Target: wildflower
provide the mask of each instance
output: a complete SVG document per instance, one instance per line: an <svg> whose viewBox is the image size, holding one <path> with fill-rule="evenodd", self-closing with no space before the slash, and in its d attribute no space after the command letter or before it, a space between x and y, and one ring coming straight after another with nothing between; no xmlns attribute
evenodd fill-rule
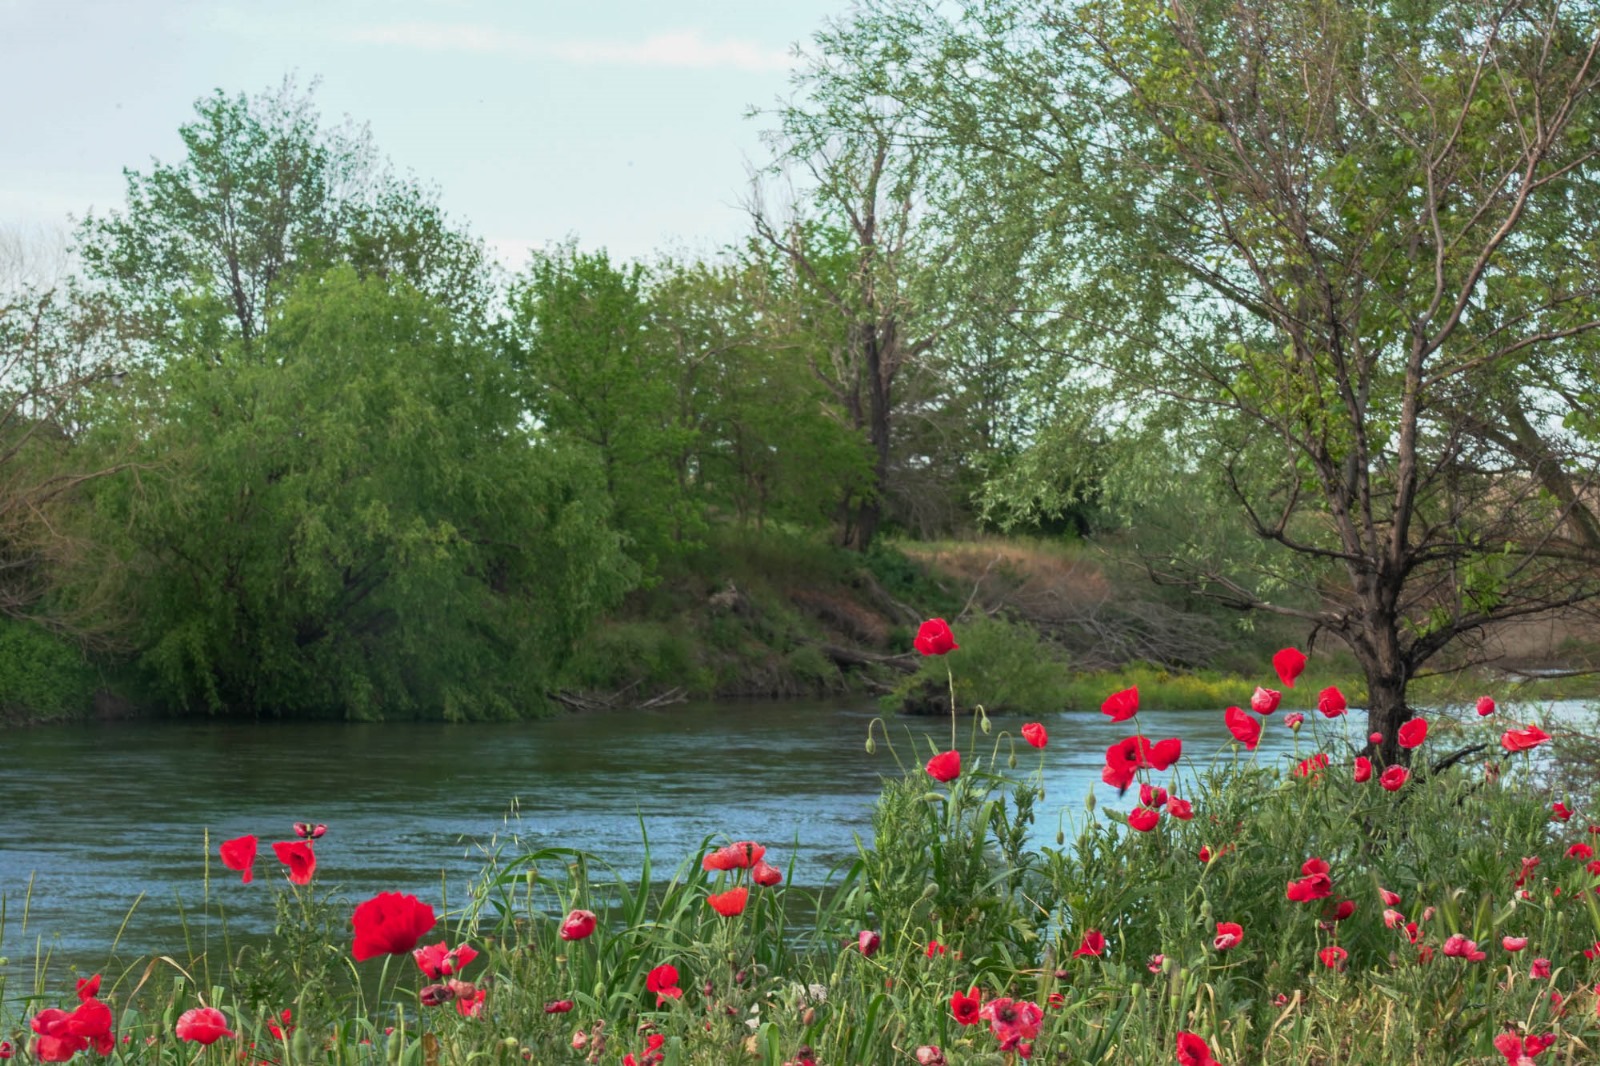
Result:
<svg viewBox="0 0 1600 1066"><path fill-rule="evenodd" d="M1145 754L1145 760L1150 767L1158 771L1164 772L1181 757L1182 741L1178 738L1170 738L1150 744Z"/></svg>
<svg viewBox="0 0 1600 1066"><path fill-rule="evenodd" d="M422 972L428 977L436 980L457 973L477 957L479 953L473 948L464 944L454 948L448 948L446 942L442 941L431 946L418 948L412 952L413 957Z"/></svg>
<svg viewBox="0 0 1600 1066"><path fill-rule="evenodd" d="M1325 907L1323 914L1324 919L1333 922L1340 922L1346 920L1354 913L1356 906L1353 901L1346 899Z"/></svg>
<svg viewBox="0 0 1600 1066"><path fill-rule="evenodd" d="M76 993L80 1003L85 1002L97 996L101 985L102 977L97 973L88 978L76 980Z"/></svg>
<svg viewBox="0 0 1600 1066"><path fill-rule="evenodd" d="M1331 686L1322 690L1319 694L1317 706L1317 710L1326 717L1331 718L1343 715L1347 710L1347 702L1345 697L1337 686Z"/></svg>
<svg viewBox="0 0 1600 1066"><path fill-rule="evenodd" d="M575 1004L572 999L548 1001L544 1004L543 1011L548 1014L567 1013L573 1010Z"/></svg>
<svg viewBox="0 0 1600 1066"><path fill-rule="evenodd" d="M1392 792L1400 790L1408 780L1410 773L1406 767L1395 765L1385 769L1379 779L1379 783L1384 789Z"/></svg>
<svg viewBox="0 0 1600 1066"><path fill-rule="evenodd" d="M1242 942L1243 933L1242 926L1236 923L1228 922L1218 922L1216 927L1217 931L1213 943L1216 951L1225 951L1237 946Z"/></svg>
<svg viewBox="0 0 1600 1066"><path fill-rule="evenodd" d="M1470 961L1483 961L1486 957L1486 952L1479 949L1476 942L1468 939L1462 934L1456 933L1447 938L1442 949L1444 956L1464 958Z"/></svg>
<svg viewBox="0 0 1600 1066"><path fill-rule="evenodd" d="M282 1040L294 1032L295 1026L291 1024L292 1016L292 1008L284 1008L276 1020L269 1018L267 1026L270 1035L275 1039Z"/></svg>
<svg viewBox="0 0 1600 1066"><path fill-rule="evenodd" d="M1084 934L1079 947L1074 952L1072 956L1076 957L1088 955L1097 957L1103 955L1106 943L1104 934L1097 929L1089 929Z"/></svg>
<svg viewBox="0 0 1600 1066"><path fill-rule="evenodd" d="M1152 973L1157 974L1161 973L1164 966L1165 958L1164 954L1158 953L1151 956L1147 961L1147 969Z"/></svg>
<svg viewBox="0 0 1600 1066"><path fill-rule="evenodd" d="M1541 864L1541 859L1536 856L1531 857L1524 857L1521 861L1521 868L1518 876L1514 883L1514 887L1522 887L1530 873Z"/></svg>
<svg viewBox="0 0 1600 1066"><path fill-rule="evenodd" d="M237 1038L237 1034L227 1028L227 1018L219 1009L207 1007L191 1008L181 1015L175 1026L175 1033L180 1040L208 1046L224 1037Z"/></svg>
<svg viewBox="0 0 1600 1066"><path fill-rule="evenodd" d="M258 846L258 838L252 834L240 837L221 843L219 850L222 863L225 868L242 872L241 883L250 883L253 879L253 866L256 858Z"/></svg>
<svg viewBox="0 0 1600 1066"><path fill-rule="evenodd" d="M380 893L358 905L352 916L354 935L352 953L356 962L363 961L382 954L401 955L411 952L423 935L432 930L437 920L433 909L410 894L386 892Z"/></svg>
<svg viewBox="0 0 1600 1066"><path fill-rule="evenodd" d="M1357 783L1364 783L1371 780L1373 769L1370 759L1364 756L1357 756L1354 761L1353 779Z"/></svg>
<svg viewBox="0 0 1600 1066"><path fill-rule="evenodd" d="M0 1040L0 1060L6 1060L12 1058L14 1053L14 1048L10 1041L6 1040Z"/></svg>
<svg viewBox="0 0 1600 1066"><path fill-rule="evenodd" d="M947 953L947 947L935 939L927 944L925 951L926 957L931 959L936 955L943 955Z"/></svg>
<svg viewBox="0 0 1600 1066"><path fill-rule="evenodd" d="M651 970L646 979L646 991L656 993L658 1008L668 999L676 999L682 997L682 989L678 987L679 973L676 967L670 964L664 964Z"/></svg>
<svg viewBox="0 0 1600 1066"><path fill-rule="evenodd" d="M1305 715L1297 711L1286 715L1284 722L1285 726L1297 733L1303 725L1305 720Z"/></svg>
<svg viewBox="0 0 1600 1066"><path fill-rule="evenodd" d="M755 883L764 887L771 887L781 883L783 875L780 870L769 864L764 859L758 861L751 869L751 878Z"/></svg>
<svg viewBox="0 0 1600 1066"><path fill-rule="evenodd" d="M913 643L916 650L925 656L942 656L960 647L955 641L949 625L941 617L923 622Z"/></svg>
<svg viewBox="0 0 1600 1066"><path fill-rule="evenodd" d="M1557 801L1552 806L1552 820L1566 821L1570 819L1574 812L1562 801Z"/></svg>
<svg viewBox="0 0 1600 1066"><path fill-rule="evenodd" d="M702 868L708 871L729 871L737 869L749 869L762 861L766 850L764 846L753 841L737 841L707 854L702 860Z"/></svg>
<svg viewBox="0 0 1600 1066"><path fill-rule="evenodd" d="M1530 966L1529 977L1534 980L1541 980L1551 978L1551 967L1548 958L1540 957L1533 960Z"/></svg>
<svg viewBox="0 0 1600 1066"><path fill-rule="evenodd" d="M1286 896L1291 902L1307 902L1328 897L1331 893L1332 887L1328 864L1322 859L1314 857L1307 860L1302 866L1302 877L1287 884Z"/></svg>
<svg viewBox="0 0 1600 1066"><path fill-rule="evenodd" d="M1153 830L1159 821L1159 811L1145 807L1139 807L1129 813L1127 817L1128 825L1133 829L1140 832L1149 832Z"/></svg>
<svg viewBox="0 0 1600 1066"><path fill-rule="evenodd" d="M273 850L280 861L289 867L288 879L292 884L301 885L309 884L315 872L316 861L310 844L302 841L273 843Z"/></svg>
<svg viewBox="0 0 1600 1066"><path fill-rule="evenodd" d="M459 1015L464 1018L475 1018L481 1016L486 997L486 991L464 982L452 982L452 989L455 993L455 1006Z"/></svg>
<svg viewBox="0 0 1600 1066"><path fill-rule="evenodd" d="M1251 717L1237 707L1231 706L1225 710L1225 722L1232 736L1248 750L1255 750L1259 742L1262 727L1259 720Z"/></svg>
<svg viewBox="0 0 1600 1066"><path fill-rule="evenodd" d="M1593 858L1594 851L1592 847L1585 843L1575 843L1568 848L1565 857L1586 860Z"/></svg>
<svg viewBox="0 0 1600 1066"><path fill-rule="evenodd" d="M863 930L858 933L857 941L858 949L864 957L869 957L876 953L881 945L881 937L878 932L870 930Z"/></svg>
<svg viewBox="0 0 1600 1066"><path fill-rule="evenodd" d="M1274 655L1272 661L1274 668L1280 679L1286 687L1293 688L1295 680L1303 671L1306 661L1306 656L1297 649L1291 647L1282 649Z"/></svg>
<svg viewBox="0 0 1600 1066"><path fill-rule="evenodd" d="M1045 748L1048 742L1048 735L1044 726L1039 723L1027 723L1021 729L1021 735L1028 744L1039 749Z"/></svg>
<svg viewBox="0 0 1600 1066"><path fill-rule="evenodd" d="M1150 785L1146 783L1141 785L1140 792L1140 803L1148 807L1157 808L1163 806L1167 802L1168 794L1164 788Z"/></svg>
<svg viewBox="0 0 1600 1066"><path fill-rule="evenodd" d="M1250 709L1263 716L1272 714L1278 707L1281 701L1282 695L1280 691L1257 686L1250 700Z"/></svg>
<svg viewBox="0 0 1600 1066"><path fill-rule="evenodd" d="M1368 738L1369 743L1375 746L1382 744L1384 738L1382 733L1376 731L1371 733Z"/></svg>
<svg viewBox="0 0 1600 1066"><path fill-rule="evenodd" d="M298 838L312 840L319 839L327 832L326 824L314 824L303 822L296 822L293 827Z"/></svg>
<svg viewBox="0 0 1600 1066"><path fill-rule="evenodd" d="M1497 1034L1492 1041L1497 1051L1501 1053L1508 1066L1532 1066L1532 1060L1555 1042L1553 1034L1520 1036L1513 1032L1508 1031Z"/></svg>
<svg viewBox="0 0 1600 1066"><path fill-rule="evenodd" d="M1400 912L1391 908L1386 908L1383 912L1383 919L1387 928L1393 929L1405 925L1405 920L1404 915Z"/></svg>
<svg viewBox="0 0 1600 1066"><path fill-rule="evenodd" d="M419 990L419 1002L426 1007L433 1007L440 1006L453 1000L455 996L454 990L445 984L435 983L426 986Z"/></svg>
<svg viewBox="0 0 1600 1066"><path fill-rule="evenodd" d="M1496 704L1494 700L1486 695L1478 699L1476 703L1476 711L1479 716L1487 716L1493 714L1496 709Z"/></svg>
<svg viewBox="0 0 1600 1066"><path fill-rule="evenodd" d="M100 1055L109 1055L115 1047L110 1007L97 999L91 997L70 1013L56 1008L41 1010L29 1023L37 1037L33 1045L34 1054L42 1062L63 1062L92 1045Z"/></svg>
<svg viewBox="0 0 1600 1066"><path fill-rule="evenodd" d="M1209 1045L1197 1034L1189 1031L1179 1031L1176 1037L1176 1061L1179 1066L1218 1066L1217 1061L1212 1057Z"/></svg>
<svg viewBox="0 0 1600 1066"><path fill-rule="evenodd" d="M1381 902L1388 906L1396 906L1400 904L1401 898L1398 894L1380 886L1379 893Z"/></svg>
<svg viewBox="0 0 1600 1066"><path fill-rule="evenodd" d="M748 887L740 886L722 893L708 895L707 902L720 916L731 917L742 913L745 908L749 892Z"/></svg>
<svg viewBox="0 0 1600 1066"><path fill-rule="evenodd" d="M1193 816L1192 807L1189 801L1173 796L1167 800L1166 808L1169 815L1174 818L1184 821L1191 820Z"/></svg>
<svg viewBox="0 0 1600 1066"><path fill-rule="evenodd" d="M1137 686L1111 694L1102 704L1102 713L1110 717L1112 722L1120 722L1132 717L1137 713L1139 702Z"/></svg>
<svg viewBox="0 0 1600 1066"><path fill-rule="evenodd" d="M1515 753L1527 750L1551 739L1550 735L1546 733L1537 726L1530 726L1521 730L1507 730L1502 736L1501 741L1502 745L1507 752Z"/></svg>
<svg viewBox="0 0 1600 1066"><path fill-rule="evenodd" d="M1057 991L1049 993L1047 1000L1047 1006L1053 1009L1059 1009L1064 1007L1065 1003L1065 997L1063 993Z"/></svg>
<svg viewBox="0 0 1600 1066"><path fill-rule="evenodd" d="M1408 749L1416 748L1425 741L1428 731L1428 725L1427 720L1419 717L1407 721L1400 726L1397 735L1397 741L1400 747Z"/></svg>
<svg viewBox="0 0 1600 1066"><path fill-rule="evenodd" d="M1307 777L1315 779L1319 770L1327 767L1329 763L1329 756L1325 753L1317 753L1317 754L1300 762L1292 775L1298 777Z"/></svg>
<svg viewBox="0 0 1600 1066"><path fill-rule="evenodd" d="M1336 970L1342 970L1348 957L1348 952L1343 948L1337 945L1333 945L1322 949L1319 953L1319 959L1326 967Z"/></svg>
<svg viewBox="0 0 1600 1066"><path fill-rule="evenodd" d="M568 914L559 928L558 935L561 940L574 941L584 939L593 934L597 926L597 917L592 911L576 909Z"/></svg>
<svg viewBox="0 0 1600 1066"><path fill-rule="evenodd" d="M1000 998L985 1003L980 1010L980 1017L990 1021L991 1031L999 1042L1001 1051L1021 1051L1022 1042L1031 1040L1037 1036L1043 1019L1043 1011L1037 1004L1027 1001L1016 1002L1009 998Z"/></svg>
<svg viewBox="0 0 1600 1066"><path fill-rule="evenodd" d="M1507 935L1502 937L1502 948L1508 952L1519 952L1525 949L1528 942L1528 937L1515 937Z"/></svg>
<svg viewBox="0 0 1600 1066"><path fill-rule="evenodd" d="M959 751L953 750L932 756L926 765L926 772L939 782L946 783L960 776L961 768Z"/></svg>
<svg viewBox="0 0 1600 1066"><path fill-rule="evenodd" d="M958 991L952 994L950 1002L951 1014L958 1023L964 1026L975 1024L980 1020L982 1004L978 986L972 986L966 994Z"/></svg>
<svg viewBox="0 0 1600 1066"><path fill-rule="evenodd" d="M914 1055L918 1066L947 1066L947 1061L941 1049L934 1045L923 1045L916 1049Z"/></svg>
<svg viewBox="0 0 1600 1066"><path fill-rule="evenodd" d="M587 1048L589 1041L589 1034L581 1028L575 1031L571 1040L571 1047L576 1051L582 1051Z"/></svg>
<svg viewBox="0 0 1600 1066"><path fill-rule="evenodd" d="M1209 864L1214 856L1212 851L1208 845L1202 845L1198 853L1199 860L1204 864Z"/></svg>

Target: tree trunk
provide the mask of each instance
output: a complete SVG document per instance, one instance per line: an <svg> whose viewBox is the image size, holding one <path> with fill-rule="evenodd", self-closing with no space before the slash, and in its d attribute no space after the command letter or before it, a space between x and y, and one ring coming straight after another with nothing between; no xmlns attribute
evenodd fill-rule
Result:
<svg viewBox="0 0 1600 1066"><path fill-rule="evenodd" d="M1380 770L1384 766L1409 764L1410 751L1399 747L1397 734L1401 725L1415 716L1406 701L1406 690L1410 674L1410 664L1401 651L1397 627L1391 619L1390 624L1374 623L1367 628L1363 640L1356 643L1355 649L1367 681L1369 699L1368 708L1368 734L1381 734L1381 742L1369 743L1364 750L1376 761Z"/></svg>

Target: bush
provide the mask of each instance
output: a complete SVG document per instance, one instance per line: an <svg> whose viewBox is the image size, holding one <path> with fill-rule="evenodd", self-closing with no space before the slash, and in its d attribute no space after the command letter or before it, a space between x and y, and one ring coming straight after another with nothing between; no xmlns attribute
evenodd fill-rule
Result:
<svg viewBox="0 0 1600 1066"><path fill-rule="evenodd" d="M87 716L91 712L98 676L72 644L39 626L9 618L0 618L0 714L35 719L56 719Z"/></svg>
<svg viewBox="0 0 1600 1066"><path fill-rule="evenodd" d="M886 708L897 709L911 699L948 706L949 681L953 675L956 703L969 708L980 705L994 713L1041 714L1061 709L1067 690L1067 670L1058 650L1030 627L993 619L982 619L961 625L958 635L961 648L945 657L932 656L922 659L918 672L901 683L884 701Z"/></svg>

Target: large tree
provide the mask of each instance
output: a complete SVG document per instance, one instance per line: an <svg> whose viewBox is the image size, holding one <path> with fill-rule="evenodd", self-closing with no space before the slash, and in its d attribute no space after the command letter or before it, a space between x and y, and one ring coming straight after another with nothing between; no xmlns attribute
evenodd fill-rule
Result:
<svg viewBox="0 0 1600 1066"><path fill-rule="evenodd" d="M1229 0L990 1L946 14L944 4L877 2L823 44L854 61L840 76L866 81L919 117L918 137L941 148L943 162L992 205L996 228L1032 235L1027 265L1054 298L1017 309L1066 378L1092 389L1102 420L1144 437L1185 482L1215 481L1247 529L1276 550L1255 568L1211 552L1210 529L1190 520L1188 541L1151 563L1161 576L1187 582L1242 608L1279 612L1344 641L1364 668L1383 757L1393 762L1410 679L1454 645L1496 623L1571 608L1597 596L1596 458L1575 428L1591 417L1600 323L1600 63L1600 8L1573 0L1284 0L1266 5Z"/></svg>

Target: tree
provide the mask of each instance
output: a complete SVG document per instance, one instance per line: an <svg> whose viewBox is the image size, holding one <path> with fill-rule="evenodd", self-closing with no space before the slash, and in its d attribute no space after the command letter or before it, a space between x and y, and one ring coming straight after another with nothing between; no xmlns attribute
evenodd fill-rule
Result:
<svg viewBox="0 0 1600 1066"><path fill-rule="evenodd" d="M508 718L541 710L547 684L593 618L620 598L635 572L620 553L598 471L569 448L529 439L505 366L446 309L399 279L361 278L348 266L302 280L277 303L268 328L252 343L239 336L218 352L170 358L131 385L96 425L97 440L137 449L143 476L104 483L97 495L102 535L120 547L139 624L139 658L158 694L177 706L240 715L326 715L366 719L389 717Z"/></svg>
<svg viewBox="0 0 1600 1066"><path fill-rule="evenodd" d="M1599 12L1574 0L1365 0L1361 3L1107 0L1065 6L1033 0L973 4L947 19L934 4L876 3L841 35L886 93L919 118L918 130L963 177L955 196L980 189L1008 232L1036 234L1026 261L1057 295L1019 311L1068 378L1091 387L1107 415L1175 466L1176 479L1212 479L1270 554L1244 560L1215 556L1191 516L1188 545L1150 562L1159 577L1186 582L1240 608L1282 613L1347 643L1365 672L1383 759L1397 762L1396 729L1408 718L1407 681L1485 626L1584 605L1600 594L1595 513L1596 454L1574 427L1591 417L1600 311L1600 205Z"/></svg>

